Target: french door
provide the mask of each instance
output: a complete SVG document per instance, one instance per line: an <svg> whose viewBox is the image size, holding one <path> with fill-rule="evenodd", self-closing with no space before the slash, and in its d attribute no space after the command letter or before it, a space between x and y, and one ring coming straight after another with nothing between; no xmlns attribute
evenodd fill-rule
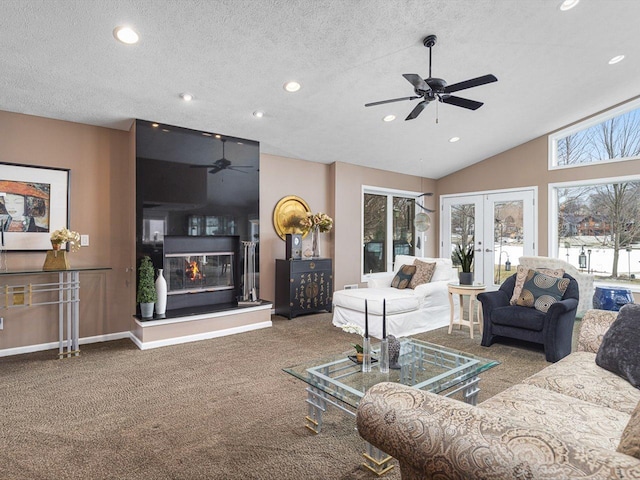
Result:
<svg viewBox="0 0 640 480"><path fill-rule="evenodd" d="M440 257L450 258L454 248L459 244L464 248L473 244L474 254L473 270L475 283L485 284L488 290L496 289L505 279L514 273L519 257L535 255L536 222L535 213L536 189L532 187L519 190L508 190L474 194L441 196L441 234Z"/></svg>

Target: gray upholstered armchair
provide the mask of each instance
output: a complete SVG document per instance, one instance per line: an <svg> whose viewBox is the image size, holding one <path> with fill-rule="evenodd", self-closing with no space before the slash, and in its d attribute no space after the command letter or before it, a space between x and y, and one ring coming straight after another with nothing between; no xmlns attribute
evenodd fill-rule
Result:
<svg viewBox="0 0 640 480"><path fill-rule="evenodd" d="M501 337L507 337L542 344L545 352L546 360L554 363L571 353L573 328L579 299L579 291L578 284L573 277L565 273L562 277L571 280L561 300L551 305L546 313L540 311L534 308L510 304L516 281L516 274L508 278L497 291L479 294L477 298L481 302L484 319L482 345L488 347Z"/></svg>

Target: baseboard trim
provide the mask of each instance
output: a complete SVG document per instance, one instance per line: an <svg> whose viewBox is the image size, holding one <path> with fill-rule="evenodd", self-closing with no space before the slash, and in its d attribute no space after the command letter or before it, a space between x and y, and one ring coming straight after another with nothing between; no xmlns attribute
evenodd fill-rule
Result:
<svg viewBox="0 0 640 480"><path fill-rule="evenodd" d="M130 338L140 350L147 350L167 346L187 343L221 337L250 331L259 329L272 327L272 320L264 322L256 323L220 330L172 338L162 340L143 342L131 332Z"/></svg>
<svg viewBox="0 0 640 480"><path fill-rule="evenodd" d="M59 342L53 342L17 347L9 348L0 350L0 357L11 356L48 350L59 349ZM80 345L123 339L131 339L131 334L127 331L125 332L120 332L81 338L79 340Z"/></svg>

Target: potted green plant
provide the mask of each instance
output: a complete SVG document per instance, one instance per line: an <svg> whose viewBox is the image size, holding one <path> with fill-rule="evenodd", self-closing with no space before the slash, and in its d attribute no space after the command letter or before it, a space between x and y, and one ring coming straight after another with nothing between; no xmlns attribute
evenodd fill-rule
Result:
<svg viewBox="0 0 640 480"><path fill-rule="evenodd" d="M136 300L140 305L141 317L145 319L152 318L153 314L154 305L157 299L157 295L155 287L154 276L154 269L149 256L144 256L140 262L138 280L138 284Z"/></svg>
<svg viewBox="0 0 640 480"><path fill-rule="evenodd" d="M453 253L454 262L460 265L461 269L459 273L459 281L461 285L473 285L473 274L471 270L474 256L474 245L470 244L464 247L460 244L457 244Z"/></svg>

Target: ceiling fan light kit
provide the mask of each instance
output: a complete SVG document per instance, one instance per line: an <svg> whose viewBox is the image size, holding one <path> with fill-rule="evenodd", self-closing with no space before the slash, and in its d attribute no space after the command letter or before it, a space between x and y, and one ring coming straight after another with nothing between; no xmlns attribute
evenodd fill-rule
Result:
<svg viewBox="0 0 640 480"><path fill-rule="evenodd" d="M364 105L367 107L401 101L423 99L414 108L405 119L405 121L415 119L424 109L429 103L435 100L439 102L448 104L472 110L476 110L481 107L484 103L473 100L451 95L451 93L483 85L489 83L496 82L497 78L491 74L486 75L450 85L443 79L432 77L432 47L436 44L437 39L436 35L429 35L423 39L423 45L429 49L429 74L428 78L424 79L417 74L403 74L403 77L413 85L415 96L403 97L369 103Z"/></svg>

